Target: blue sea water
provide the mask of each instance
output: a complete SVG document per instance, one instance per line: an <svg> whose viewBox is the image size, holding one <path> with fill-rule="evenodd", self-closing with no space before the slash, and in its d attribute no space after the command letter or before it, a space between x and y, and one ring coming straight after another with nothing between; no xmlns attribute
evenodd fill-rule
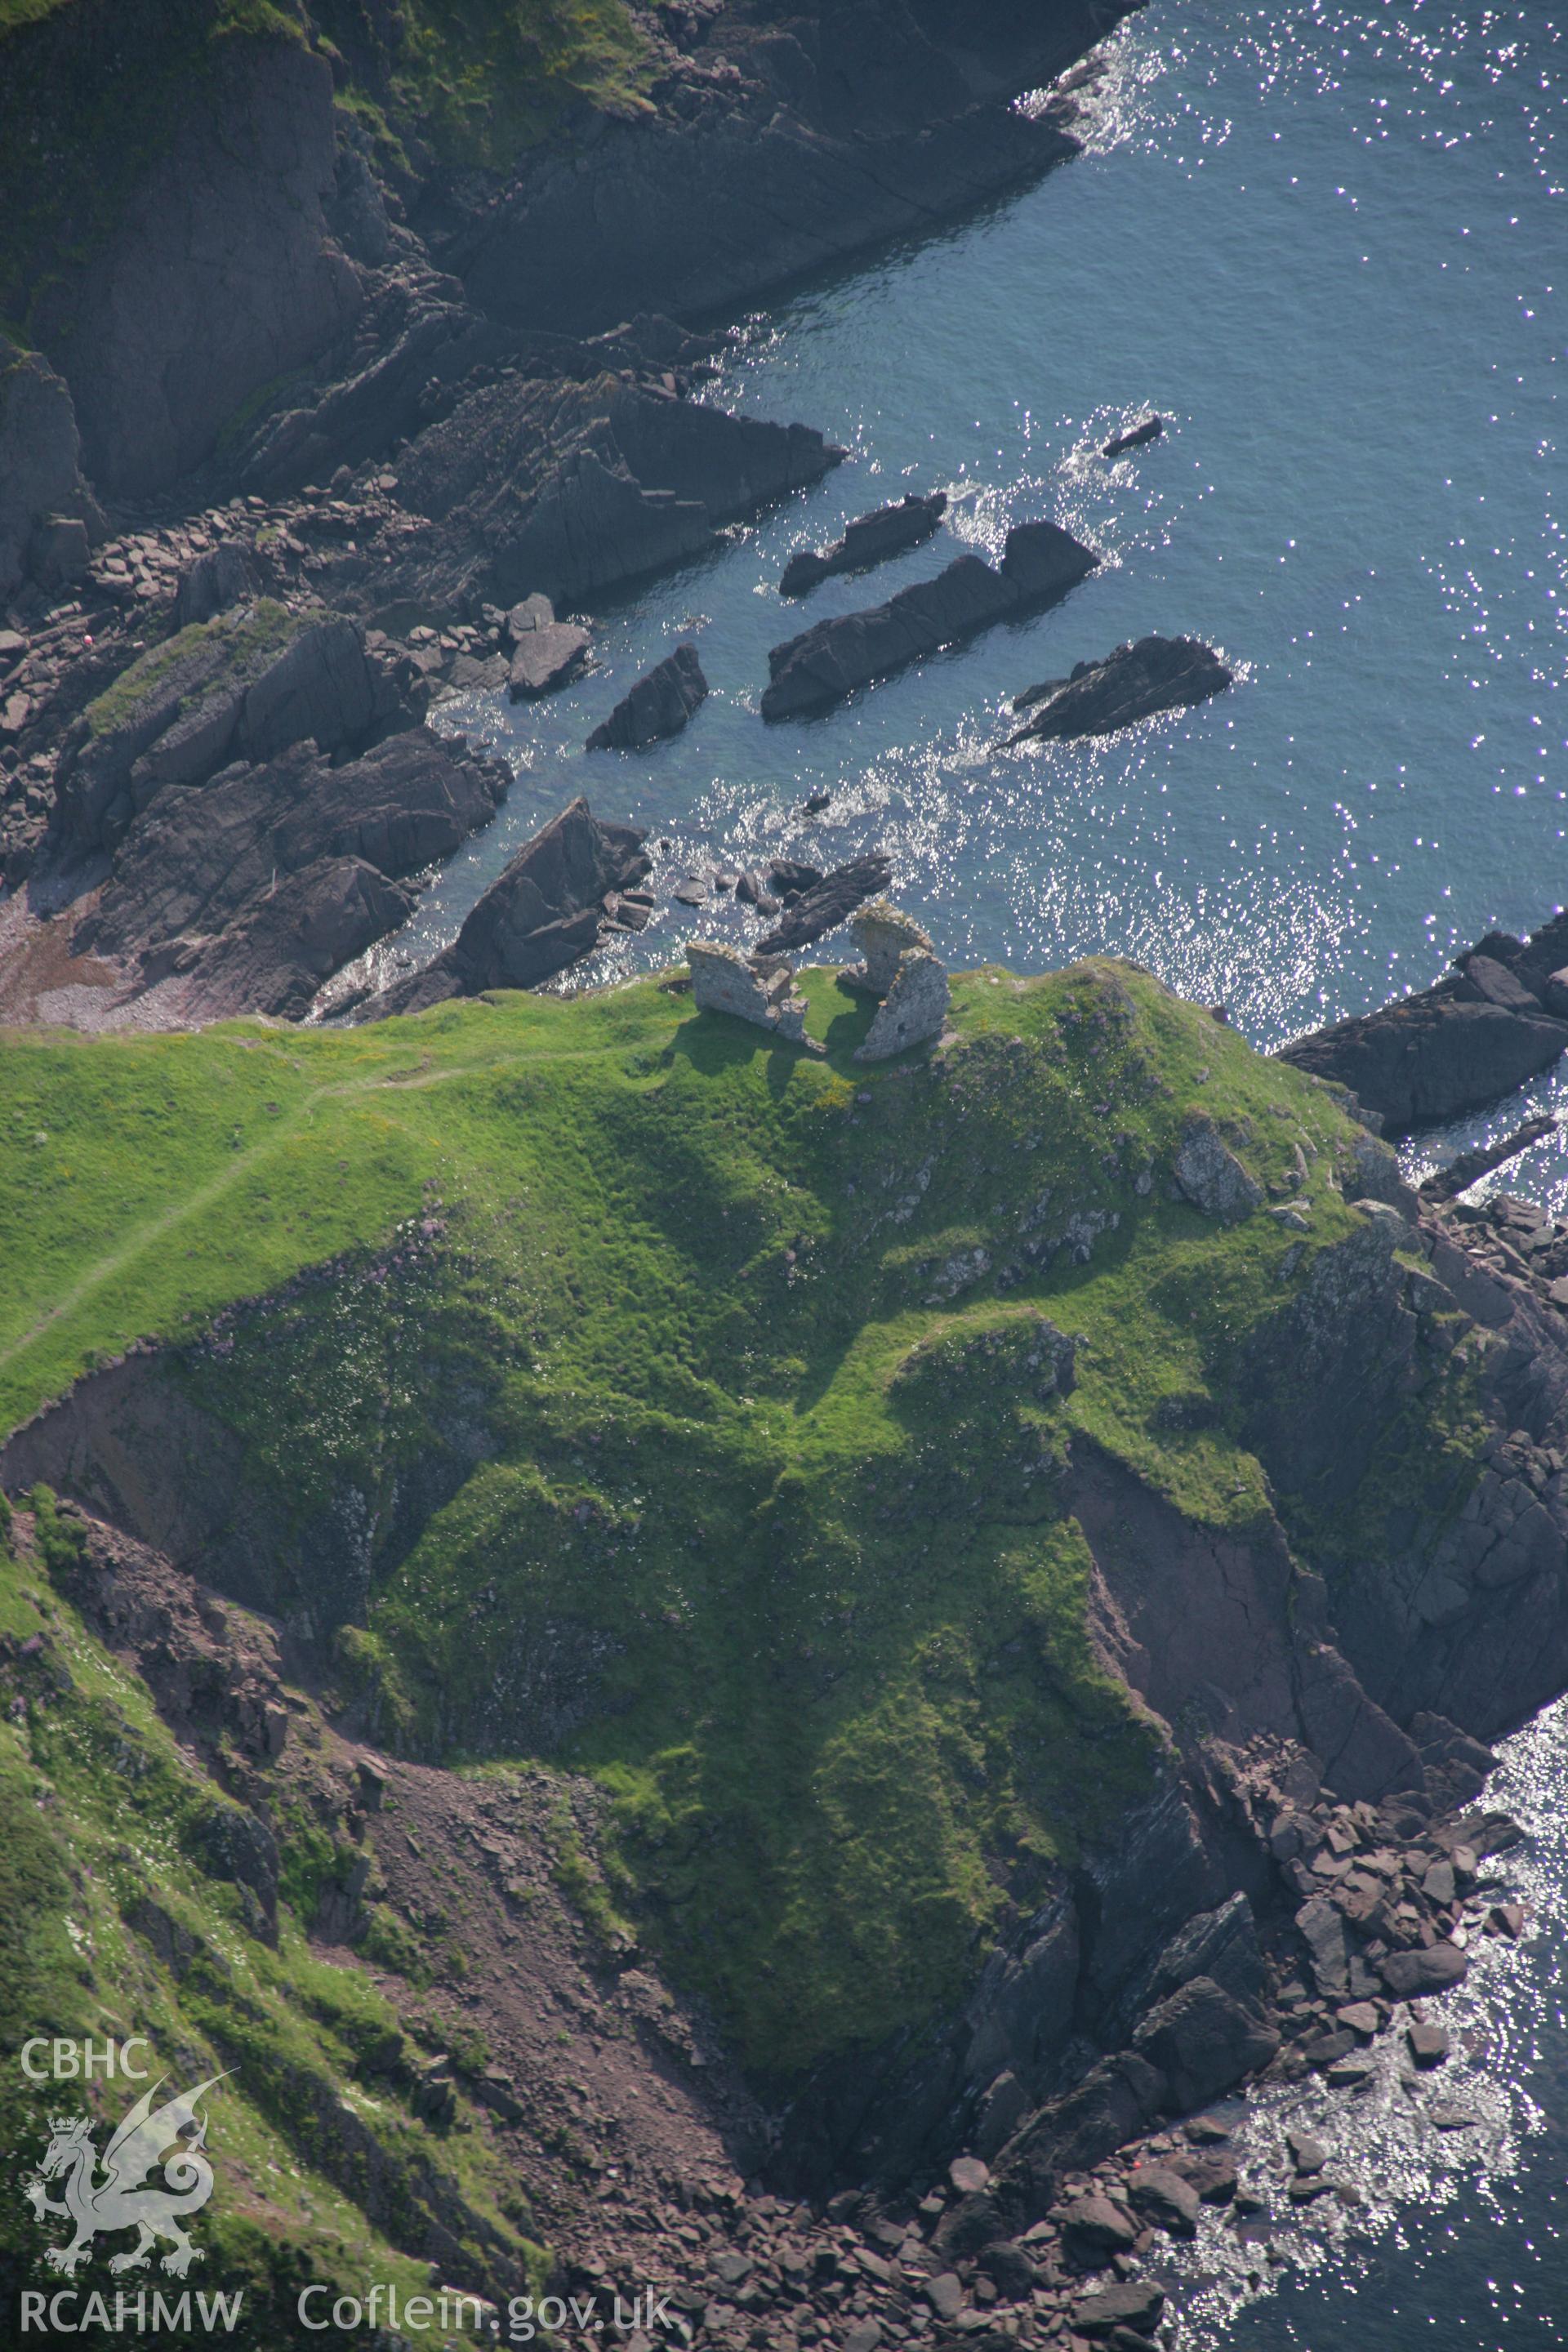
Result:
<svg viewBox="0 0 1568 2352"><path fill-rule="evenodd" d="M443 875L398 950L428 953L541 819L574 790L668 840L660 875L784 851L826 862L876 845L892 852L900 892L952 959L1043 968L1091 950L1131 953L1191 996L1224 1003L1260 1045L1429 981L1489 924L1527 929L1568 894L1568 558L1561 507L1568 45L1549 10L1422 5L1233 7L1155 4L1109 42L1104 82L1086 98L1080 158L984 216L812 287L733 331L710 397L750 413L813 422L851 452L823 483L604 615L595 671L542 707L474 696L449 715L505 745L520 780L502 820ZM1094 543L1107 561L1061 607L877 686L822 719L770 728L756 712L769 646L818 616L877 600L966 546L996 552L1009 523L1045 513ZM1203 635L1241 667L1237 688L1205 709L1099 743L997 752L1012 694L1148 629ZM775 583L788 551L909 488L945 488L953 502L939 539L867 579L832 581L804 604L782 604ZM584 754L584 738L640 670L686 635L697 642L713 693L686 735L645 755ZM1110 465L1095 454L1110 431L1152 404L1168 420L1165 438ZM671 908L626 960L668 960L698 919ZM1545 1149L1530 1169L1536 1189L1568 1197L1568 1157ZM819 788L834 797L815 820L800 805Z"/></svg>
<svg viewBox="0 0 1568 2352"><path fill-rule="evenodd" d="M876 845L893 855L899 892L952 961L1043 969L1094 950L1132 954L1193 998L1221 1002L1260 1046L1433 980L1456 949L1494 924L1528 930L1568 897L1568 555L1561 517L1568 239L1568 40L1552 9L1425 0L1230 7L1159 0L1107 44L1103 79L1085 102L1080 158L983 216L808 288L734 331L709 399L822 427L851 454L826 481L601 616L596 670L541 707L470 696L443 719L504 746L519 777L503 817L441 876L391 957L431 953L535 825L575 791L658 836L659 878L787 853L826 864ZM1503 1783L1539 1832L1512 1872L1537 1907L1524 1945L1495 1947L1449 2008L1467 2038L1446 2095L1475 2109L1473 2126L1436 2133L1394 2063L1373 2095L1291 2093L1247 2126L1263 2152L1308 2104L1373 2200L1342 2238L1280 2220L1274 2261L1211 2231L1182 2272L1194 2329L1262 2352L1568 2344L1568 2039L1561 1958L1568 1880L1568 1715L1554 1709L1510 1742ZM1060 608L930 661L814 722L770 728L757 715L768 647L811 619L877 600L967 546L995 553L1009 523L1044 514L1070 526L1107 561ZM1011 695L1149 629L1205 636L1239 667L1233 692L1101 743L999 752ZM787 553L910 487L952 499L941 537L879 572L783 606L775 584ZM643 756L584 755L583 740L641 670L686 636L697 642L713 692L684 736ZM749 937L745 917L665 907L649 932L570 976L572 986L674 956L695 928ZM1412 1149L1419 1167L1568 1094L1559 1076ZM1543 1143L1506 1181L1568 1209L1568 1149ZM1164 439L1110 465L1095 454L1110 432L1152 405L1168 421Z"/></svg>

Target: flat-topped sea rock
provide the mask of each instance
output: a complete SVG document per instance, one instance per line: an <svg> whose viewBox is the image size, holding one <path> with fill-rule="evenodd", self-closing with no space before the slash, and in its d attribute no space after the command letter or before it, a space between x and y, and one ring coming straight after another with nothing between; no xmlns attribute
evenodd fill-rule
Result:
<svg viewBox="0 0 1568 2352"><path fill-rule="evenodd" d="M1055 602L1099 564L1099 555L1068 532L1047 520L1016 526L1008 534L1001 563L995 568L972 553L961 556L932 579L906 588L880 606L827 620L772 649L769 656L770 682L762 698L763 717L774 720L825 711L858 688L1006 619Z"/></svg>
<svg viewBox="0 0 1568 2352"><path fill-rule="evenodd" d="M821 551L800 549L792 555L780 580L780 594L789 596L802 595L828 577L868 569L922 542L938 530L948 502L946 493L939 491L924 496L911 493L900 501L862 515L847 525L841 539Z"/></svg>

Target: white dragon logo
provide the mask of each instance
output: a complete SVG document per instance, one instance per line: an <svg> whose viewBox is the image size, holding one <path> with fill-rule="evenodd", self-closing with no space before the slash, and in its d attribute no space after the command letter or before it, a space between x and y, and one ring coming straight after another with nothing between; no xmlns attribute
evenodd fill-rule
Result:
<svg viewBox="0 0 1568 2352"><path fill-rule="evenodd" d="M204 2154L207 2119L196 2116L196 2103L224 2077L220 2074L153 2110L159 2083L142 2095L124 2117L103 2153L101 2179L89 2116L51 2117L49 2141L38 2172L25 2192L38 2221L56 2215L72 2221L76 2233L68 2244L46 2248L45 2260L69 2277L89 2258L95 2235L133 2228L140 2231L136 2246L111 2258L110 2271L119 2273L144 2266L157 2240L168 2239L174 2250L161 2258L161 2269L178 2277L204 2255L182 2229L179 2217L195 2212L205 2203L214 2187L214 2174ZM44 2183L66 2172L64 2201L49 2200ZM162 2158L164 2188L142 2185Z"/></svg>

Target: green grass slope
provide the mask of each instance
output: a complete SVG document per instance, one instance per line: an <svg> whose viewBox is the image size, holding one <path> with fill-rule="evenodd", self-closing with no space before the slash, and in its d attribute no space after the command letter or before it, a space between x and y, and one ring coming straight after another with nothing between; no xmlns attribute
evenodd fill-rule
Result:
<svg viewBox="0 0 1568 2352"><path fill-rule="evenodd" d="M48 2116L89 2106L97 2123L117 2126L137 2088L120 2080L31 2084L16 2062L29 2037L148 2038L142 2060L175 2091L227 2074L207 2100L212 2155L222 2189L200 2223L204 2264L188 2284L244 2294L243 2320L227 2341L272 2352L313 2340L298 2318L298 2292L313 2278L353 2292L367 2274L396 2282L404 2296L427 2289L429 2267L405 2252L426 2202L469 2213L486 2233L472 2267L525 2276L538 2255L520 2229L505 2167L472 2125L437 2146L387 2077L406 2023L357 1971L324 1963L310 1949L297 1909L281 1903L276 1941L265 1935L247 1890L203 1867L228 1801L171 1735L137 1677L95 1639L50 1580L68 1569L81 1534L42 1496L35 1546L22 1546L7 1511L0 1521L0 2326L16 2323L16 2292L63 2284L37 2258L68 2233L58 2220L41 2231L23 2198L48 2138ZM102 2245L78 2291L114 2294L102 2260ZM366 2217L363 2183L380 2177L381 2227ZM147 1937L150 1920L182 1957L161 1963ZM128 2328L86 2329L94 2344L136 2341ZM172 2344L208 2340L199 2326L163 2337Z"/></svg>
<svg viewBox="0 0 1568 2352"><path fill-rule="evenodd" d="M249 1484L303 1527L344 1506L383 1528L457 1412L484 1433L474 1471L408 1543L375 1549L365 1622L338 1629L336 1666L376 1738L447 1760L545 1753L598 1774L616 1800L612 1887L685 1979L710 1995L752 2061L784 2074L931 2015L1041 1885L1146 1785L1156 1733L1096 1662L1083 1628L1087 1548L1058 1492L1066 1447L1081 1432L1205 1524L1242 1530L1268 1507L1262 1471L1240 1443L1248 1344L1356 1217L1333 1181L1354 1135L1331 1097L1129 966L1092 963L1027 982L992 970L957 979L951 1045L865 1072L848 1059L868 1017L819 972L805 976L817 1061L647 982L578 1001L510 996L343 1034L230 1025L185 1037L14 1036L0 1061L0 1428L9 1426L138 1337L176 1341L179 1382L245 1440ZM1262 1213L1227 1225L1172 1197L1172 1158L1190 1119L1206 1117L1274 1197L1310 1202L1306 1236ZM331 1258L335 1280L289 1283Z"/></svg>

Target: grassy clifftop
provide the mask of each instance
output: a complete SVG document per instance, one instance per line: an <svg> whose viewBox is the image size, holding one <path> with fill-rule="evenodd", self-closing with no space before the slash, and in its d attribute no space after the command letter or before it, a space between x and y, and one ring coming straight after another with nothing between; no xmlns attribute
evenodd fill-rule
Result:
<svg viewBox="0 0 1568 2352"><path fill-rule="evenodd" d="M141 1336L177 1342L176 1384L244 1441L248 1486L306 1533L349 1511L368 1532L370 1598L335 1634L336 1670L382 1741L447 1760L544 1753L600 1776L618 1824L612 1895L639 1916L681 1976L711 1996L753 2062L786 2072L922 2017L958 1989L982 1949L1146 1782L1155 1734L1093 1657L1083 1625L1088 1549L1058 1491L1069 1440L1089 1437L1204 1524L1242 1530L1268 1507L1261 1469L1240 1443L1248 1343L1357 1218L1333 1181L1354 1136L1330 1097L1130 967L1096 962L1032 982L984 971L956 982L953 1042L939 1055L859 1072L848 1059L868 1018L820 972L805 979L825 1059L803 1058L648 982L577 1002L510 997L342 1034L232 1025L185 1037L15 1037L0 1097L0 1255L17 1274L0 1304L0 1427ZM1194 1127L1217 1139L1299 1221L1206 1216L1173 1192L1173 1161ZM461 1423L469 1474L407 1534L406 1497ZM290 1280L333 1259L333 1281Z"/></svg>

